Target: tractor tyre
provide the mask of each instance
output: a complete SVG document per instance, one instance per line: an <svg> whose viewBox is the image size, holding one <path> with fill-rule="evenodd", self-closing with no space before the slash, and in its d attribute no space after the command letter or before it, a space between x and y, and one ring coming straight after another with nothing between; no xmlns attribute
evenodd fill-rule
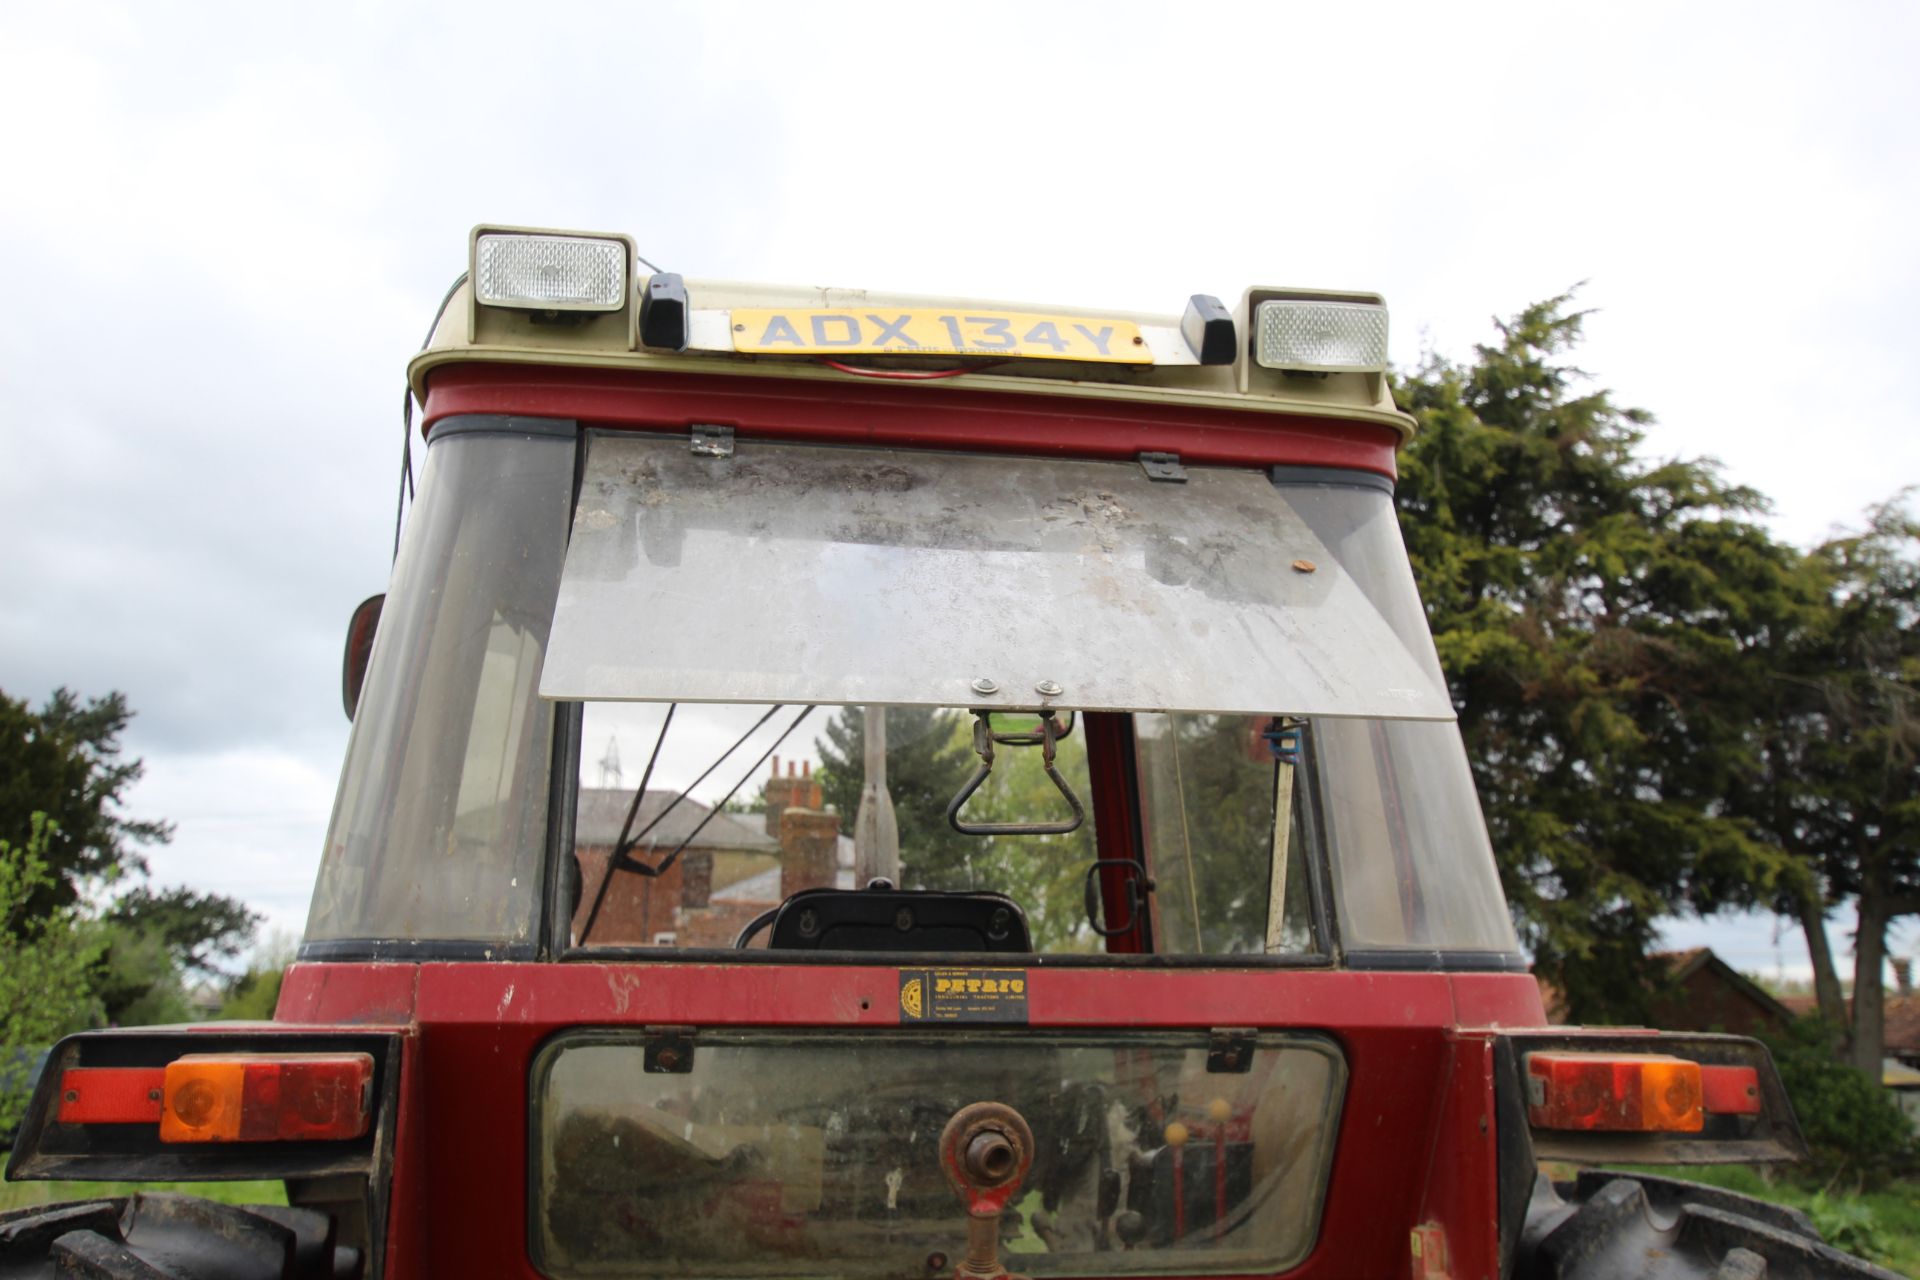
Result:
<svg viewBox="0 0 1920 1280"><path fill-rule="evenodd" d="M1809 1218L1800 1211L1717 1188L1663 1177L1590 1169L1571 1183L1554 1184L1544 1174L1538 1178L1519 1245L1513 1280L1900 1280L1894 1273L1827 1245Z"/></svg>
<svg viewBox="0 0 1920 1280"><path fill-rule="evenodd" d="M358 1251L336 1244L333 1220L324 1213L281 1206L236 1206L183 1194L141 1193L130 1196L31 1207L0 1214L0 1280L74 1276L102 1280L348 1280L361 1274Z"/></svg>

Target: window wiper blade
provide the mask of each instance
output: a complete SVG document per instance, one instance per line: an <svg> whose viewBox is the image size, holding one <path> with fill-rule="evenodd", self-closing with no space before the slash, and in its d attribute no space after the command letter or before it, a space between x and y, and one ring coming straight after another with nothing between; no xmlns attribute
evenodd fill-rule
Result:
<svg viewBox="0 0 1920 1280"><path fill-rule="evenodd" d="M728 748L692 783L678 794L638 832L629 837L628 833L643 800L647 781L671 720L671 709L656 744L640 787L631 803L620 837L614 846L613 861L621 861L662 821L775 714L783 707L776 703Z"/></svg>
<svg viewBox="0 0 1920 1280"><path fill-rule="evenodd" d="M649 877L662 875L710 822L816 707L812 704L805 706L718 803L712 806L691 832L659 863L650 865L633 859L630 854L653 829L785 705L777 703L708 766L694 782L680 792L640 830L629 835L677 705L671 705L615 845L586 920L580 932L579 945L585 945L598 918L616 872L627 871Z"/></svg>

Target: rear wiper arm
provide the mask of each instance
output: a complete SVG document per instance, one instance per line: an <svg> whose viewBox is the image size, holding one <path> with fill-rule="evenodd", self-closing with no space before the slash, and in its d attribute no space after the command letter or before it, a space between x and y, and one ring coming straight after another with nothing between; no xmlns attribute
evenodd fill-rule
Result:
<svg viewBox="0 0 1920 1280"><path fill-rule="evenodd" d="M590 911L581 931L579 945L585 945L597 920L616 871L628 871L647 877L660 877L714 818L815 708L815 704L807 704L716 805L712 806L693 830L659 863L650 865L630 857L632 850L679 804L785 705L776 703L761 718L719 756L693 783L681 791L639 831L629 835L677 703L672 704L629 810Z"/></svg>

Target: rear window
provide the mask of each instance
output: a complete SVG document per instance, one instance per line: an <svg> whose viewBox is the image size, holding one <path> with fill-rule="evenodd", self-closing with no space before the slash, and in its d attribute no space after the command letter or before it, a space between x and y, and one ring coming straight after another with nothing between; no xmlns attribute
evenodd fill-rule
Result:
<svg viewBox="0 0 1920 1280"><path fill-rule="evenodd" d="M1293 786L1295 766L1276 761L1262 734L1274 717L1137 715L1131 725L1145 871L1155 888L1119 905L1088 901L1101 888L1100 799L1089 765L1089 717L1063 711L1050 777L1034 714L993 715L994 768L981 780L980 718L967 708L885 708L885 789L895 840L882 851L863 848L858 837L867 779L868 718L882 709L857 707L677 706L671 710L642 704L594 703L585 707L567 911L573 944L588 947L715 948L767 946L774 930L768 916L796 893L863 888L878 877L905 891L996 896L1038 953L1096 953L1141 913L1158 952L1187 955L1305 955L1324 951L1309 884L1309 863L1321 854L1309 818L1309 788ZM882 939L899 952L939 948L911 923Z"/></svg>
<svg viewBox="0 0 1920 1280"><path fill-rule="evenodd" d="M698 1032L689 1069L649 1070L642 1036L581 1032L552 1044L535 1064L535 1261L549 1276L925 1276L946 1274L965 1251L966 1215L935 1156L942 1128L960 1107L987 1099L1015 1107L1033 1129L1037 1159L1003 1220L1002 1259L1011 1270L1039 1276L1276 1273L1306 1257L1317 1230L1347 1071L1333 1043L1312 1035L1260 1034L1246 1071L1210 1071L1205 1033L1055 1035L1003 1032L865 1035Z"/></svg>

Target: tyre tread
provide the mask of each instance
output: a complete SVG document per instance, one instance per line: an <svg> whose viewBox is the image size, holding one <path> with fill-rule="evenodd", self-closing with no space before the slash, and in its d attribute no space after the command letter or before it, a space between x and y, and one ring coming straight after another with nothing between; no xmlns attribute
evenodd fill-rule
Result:
<svg viewBox="0 0 1920 1280"><path fill-rule="evenodd" d="M89 1280L330 1280L359 1273L358 1253L337 1245L335 1224L327 1214L297 1207L231 1205L179 1193L144 1192L125 1197L34 1206L0 1215L0 1280L36 1280L41 1277L74 1277Z"/></svg>
<svg viewBox="0 0 1920 1280"><path fill-rule="evenodd" d="M1724 1190L1666 1178L1601 1170L1582 1173L1573 1184L1554 1187L1542 1177L1531 1206L1514 1280L1897 1280L1893 1272L1828 1246L1805 1214Z"/></svg>

